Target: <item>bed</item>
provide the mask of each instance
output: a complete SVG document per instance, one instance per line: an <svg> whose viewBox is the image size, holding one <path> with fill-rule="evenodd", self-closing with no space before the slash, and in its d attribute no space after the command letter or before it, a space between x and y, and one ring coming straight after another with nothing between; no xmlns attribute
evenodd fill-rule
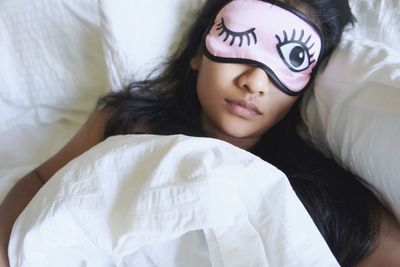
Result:
<svg viewBox="0 0 400 267"><path fill-rule="evenodd" d="M14 266L337 266L335 259L288 183L284 174L271 165L222 141L181 136L159 137L149 135L112 137L60 170L38 194L19 218L12 234L9 253ZM118 90L133 76L142 77L175 48L178 40L203 0L168 0L157 2L158 8L154 12L154 3L144 0L35 0L7 0L0 3L0 202L19 178L59 150L79 128L91 112L98 97L111 90ZM340 46L315 82L313 91L308 92L302 105L302 115L309 129L306 134L321 150L364 179L377 190L377 195L400 221L400 50L400 11L398 0L351 0L351 6L358 21L355 27L347 31Z"/></svg>

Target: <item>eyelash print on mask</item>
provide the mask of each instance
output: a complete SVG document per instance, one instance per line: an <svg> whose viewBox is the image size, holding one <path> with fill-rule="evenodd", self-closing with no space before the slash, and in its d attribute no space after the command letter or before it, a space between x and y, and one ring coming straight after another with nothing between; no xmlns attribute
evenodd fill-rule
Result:
<svg viewBox="0 0 400 267"><path fill-rule="evenodd" d="M241 47L242 46L244 37L246 37L247 41L247 45L250 46L251 42L251 37L253 37L255 45L257 42L257 37L255 33L255 28L252 28L246 31L242 32L235 32L227 28L226 26L223 18L221 18L221 22L217 25L217 31L220 31L218 35L219 36L223 35L225 33L226 35L223 41L226 42L230 36L231 37L232 37L230 44L231 47L235 42L236 38L239 38L239 47Z"/></svg>
<svg viewBox="0 0 400 267"><path fill-rule="evenodd" d="M289 40L288 35L284 29L283 34L283 40L277 35L274 36L278 39L277 49L280 56L289 69L295 72L299 72L304 70L308 68L315 60L313 58L314 54L310 54L310 50L311 50L315 43L308 44L311 38L310 34L305 41L303 38L305 38L304 31L305 30L301 30L300 36L296 39L296 31L294 28Z"/></svg>

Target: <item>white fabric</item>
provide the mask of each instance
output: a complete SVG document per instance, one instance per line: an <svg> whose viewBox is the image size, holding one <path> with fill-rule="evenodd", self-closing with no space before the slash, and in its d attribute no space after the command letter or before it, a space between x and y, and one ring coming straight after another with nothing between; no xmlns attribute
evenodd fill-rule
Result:
<svg viewBox="0 0 400 267"><path fill-rule="evenodd" d="M344 39L364 41L369 40L374 42L383 44L395 50L399 51L398 45L400 42L400 4L398 0L368 0L364 1L354 0L350 0L350 6L357 20L356 26L350 31L345 34Z"/></svg>
<svg viewBox="0 0 400 267"><path fill-rule="evenodd" d="M93 107L98 97L106 91L107 85L106 69L102 46L102 40L97 0L1 0L0 6L0 132L21 124L28 124L51 123L63 118L72 119L76 121L82 121L82 114L87 114Z"/></svg>
<svg viewBox="0 0 400 267"><path fill-rule="evenodd" d="M111 87L113 91L118 91L130 81L134 78L139 79L146 77L148 73L165 60L170 53L170 51L175 49L177 44L188 26L193 22L193 18L204 0L167 0L154 2L146 0L115 0L111 1L107 0L99 0L99 6L104 42L104 48L108 71L108 76Z"/></svg>
<svg viewBox="0 0 400 267"><path fill-rule="evenodd" d="M345 166L357 174L378 190L380 198L387 202L400 222L400 178L400 144L399 140L400 132L400 53L398 46L400 39L400 11L399 0L371 1L351 1L353 10L358 21L355 27L345 34L344 40L331 58L327 67L316 80L314 91L307 96L303 109L303 116L314 139L325 152L329 153Z"/></svg>
<svg viewBox="0 0 400 267"><path fill-rule="evenodd" d="M11 237L9 250L12 266L69 266L133 266L127 262L152 262L156 266L164 266L164 258L176 249L173 239L195 231L203 232L210 252L209 259L213 266L339 266L305 209L299 201L283 173L252 154L219 140L179 136L132 135L112 137L75 159L62 169L43 187L18 219ZM170 246L159 243L173 240ZM186 245L188 249L197 250L196 246ZM186 260L193 262L191 253Z"/></svg>

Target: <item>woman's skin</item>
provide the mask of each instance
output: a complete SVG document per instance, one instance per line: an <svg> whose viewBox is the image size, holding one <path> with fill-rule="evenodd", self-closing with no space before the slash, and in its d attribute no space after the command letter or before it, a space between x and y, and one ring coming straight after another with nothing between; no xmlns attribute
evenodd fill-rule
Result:
<svg viewBox="0 0 400 267"><path fill-rule="evenodd" d="M86 122L70 141L56 154L36 169L43 179L45 181L49 180L51 176L70 161L103 140L103 133L106 121L107 121L111 112L107 110L94 112ZM34 172L30 172L18 181L0 205L0 267L9 267L8 260L7 250L12 227L19 215L43 185L41 181Z"/></svg>
<svg viewBox="0 0 400 267"><path fill-rule="evenodd" d="M280 120L290 109L298 98L283 93L273 84L266 73L260 69L248 65L220 63L214 62L201 55L192 59L191 64L192 68L198 71L197 90L202 109L202 124L208 136L226 141L244 149L249 149L260 139L263 134ZM111 110L101 110L93 113L77 133L59 152L36 169L46 182L57 171L70 161L103 140L103 134L105 125L111 114ZM43 185L34 172L30 172L17 183L6 197L0 207L0 266L8 266L7 248L12 227L17 217ZM374 266L369 262L380 262L384 261L389 265L378 265L382 266L399 266L394 264L398 260L396 244L400 244L400 231L398 225L384 216L383 227L381 232L377 250L370 255L371 261L364 261L360 266ZM137 125L133 131L138 130L142 131L143 125Z"/></svg>
<svg viewBox="0 0 400 267"><path fill-rule="evenodd" d="M259 68L243 64L238 64L218 63L213 61L202 55L193 59L191 63L192 68L198 71L197 88L198 97L202 108L201 117L203 127L208 136L226 141L243 149L248 149L258 142L264 133L282 119L294 104L298 97L290 96L279 90L272 82L264 71Z"/></svg>

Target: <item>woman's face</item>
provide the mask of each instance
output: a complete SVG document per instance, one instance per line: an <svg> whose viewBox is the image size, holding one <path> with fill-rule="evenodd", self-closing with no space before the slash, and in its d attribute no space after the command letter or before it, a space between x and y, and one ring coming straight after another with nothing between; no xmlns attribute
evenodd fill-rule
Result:
<svg viewBox="0 0 400 267"><path fill-rule="evenodd" d="M298 97L290 96L279 90L270 80L267 74L262 70L258 68L243 64L218 63L210 60L202 54L192 60L192 68L198 70L197 89L198 97L202 108L201 117L203 127L207 134L212 137L224 140L242 148L247 149L254 145L261 137L268 130L284 117L284 116L290 109Z"/></svg>

